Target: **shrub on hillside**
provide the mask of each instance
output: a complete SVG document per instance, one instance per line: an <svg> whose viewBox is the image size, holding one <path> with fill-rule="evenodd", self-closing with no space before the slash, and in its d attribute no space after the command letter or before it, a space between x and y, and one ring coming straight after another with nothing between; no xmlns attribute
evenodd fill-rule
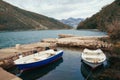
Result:
<svg viewBox="0 0 120 80"><path fill-rule="evenodd" d="M120 40L120 21L116 20L114 21L109 25L107 26L107 30L108 34L112 40Z"/></svg>

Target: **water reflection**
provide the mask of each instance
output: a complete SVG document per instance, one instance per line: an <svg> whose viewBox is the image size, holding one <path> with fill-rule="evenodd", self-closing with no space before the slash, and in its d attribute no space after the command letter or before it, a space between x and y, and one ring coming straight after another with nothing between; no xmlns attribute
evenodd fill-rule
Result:
<svg viewBox="0 0 120 80"><path fill-rule="evenodd" d="M83 49L84 48L76 47L65 47L63 46L58 48L61 50L62 50L69 51L67 50L78 52L82 53Z"/></svg>
<svg viewBox="0 0 120 80"><path fill-rule="evenodd" d="M94 78L96 75L101 73L104 69L104 65L102 65L98 67L95 69L93 69L83 62L81 62L81 72L83 76L85 79L86 80L94 80Z"/></svg>
<svg viewBox="0 0 120 80"><path fill-rule="evenodd" d="M20 77L24 80L34 80L43 76L47 74L51 71L55 69L56 67L60 65L60 63L64 62L63 61L63 58L60 59L52 63L45 66L34 69L28 70L29 71L25 71L18 77Z"/></svg>

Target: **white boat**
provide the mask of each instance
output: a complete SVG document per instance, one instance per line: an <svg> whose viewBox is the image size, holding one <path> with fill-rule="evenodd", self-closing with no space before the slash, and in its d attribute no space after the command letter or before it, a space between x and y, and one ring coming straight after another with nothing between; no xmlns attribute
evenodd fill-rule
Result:
<svg viewBox="0 0 120 80"><path fill-rule="evenodd" d="M90 67L95 68L98 66L99 66L106 60L106 56L101 49L94 50L84 49L82 53L81 57L84 63L85 63L90 66Z"/></svg>
<svg viewBox="0 0 120 80"><path fill-rule="evenodd" d="M52 49L44 51L43 51L33 54L23 57L21 55L20 58L14 61L14 63L18 68L18 69L22 70L26 70L37 67L43 66L48 64L61 58L63 54L63 51L62 50L58 51L56 51Z"/></svg>

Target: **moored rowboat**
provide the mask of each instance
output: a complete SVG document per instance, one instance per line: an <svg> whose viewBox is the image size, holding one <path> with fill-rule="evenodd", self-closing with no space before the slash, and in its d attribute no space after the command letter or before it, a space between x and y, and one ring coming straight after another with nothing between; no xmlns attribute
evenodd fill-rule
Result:
<svg viewBox="0 0 120 80"><path fill-rule="evenodd" d="M20 58L14 61L14 63L18 68L20 70L25 70L37 67L43 66L48 64L56 60L61 58L63 54L63 52L61 49L60 51L56 51L52 49L44 51L43 51L30 55L24 57L20 57Z"/></svg>
<svg viewBox="0 0 120 80"><path fill-rule="evenodd" d="M90 67L95 68L98 66L99 66L106 60L106 56L105 55L101 49L94 50L84 49L83 53L82 53L81 57L84 63L85 63L90 66Z"/></svg>

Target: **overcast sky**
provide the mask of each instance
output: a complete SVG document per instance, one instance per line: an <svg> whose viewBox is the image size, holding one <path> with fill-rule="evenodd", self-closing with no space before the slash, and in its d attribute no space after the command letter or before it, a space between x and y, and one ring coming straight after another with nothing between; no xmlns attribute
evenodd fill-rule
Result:
<svg viewBox="0 0 120 80"><path fill-rule="evenodd" d="M52 17L58 19L65 19L70 17L79 18L84 18L92 16L94 14L100 10L101 10L102 7L109 4L113 2L115 0L3 0L20 8L30 11L34 12L47 16Z"/></svg>

